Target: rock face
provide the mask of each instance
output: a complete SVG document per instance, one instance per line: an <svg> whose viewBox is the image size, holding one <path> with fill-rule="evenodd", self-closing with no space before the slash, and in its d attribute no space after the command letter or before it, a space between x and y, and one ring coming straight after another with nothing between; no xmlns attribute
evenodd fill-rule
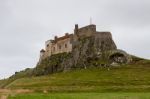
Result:
<svg viewBox="0 0 150 99"><path fill-rule="evenodd" d="M86 37L78 40L73 43L73 50L71 54L72 57L70 57L63 62L63 66L65 66L64 70L68 70L74 68L86 68L90 66L103 66L110 65L114 63L120 64L124 63L128 63L131 60L128 54L125 52L121 50L118 50L113 40L110 32L99 32L90 37Z"/></svg>
<svg viewBox="0 0 150 99"><path fill-rule="evenodd" d="M105 51L114 50L118 49L117 48L113 40L112 39L111 33L107 32L108 33L102 32L101 33L97 33L90 37L86 37L78 40L73 43L73 49L71 55L72 53L72 58L70 62L71 64L72 62L72 66L79 67L83 67L89 60L86 59L91 59L95 57L102 57L102 53ZM66 67L68 68L67 64Z"/></svg>
<svg viewBox="0 0 150 99"><path fill-rule="evenodd" d="M97 67L104 66L108 66L116 64L120 64L127 63L131 61L130 55L129 55L125 52L121 50L118 50L113 40L110 32L98 32L91 36L79 38L73 38L76 40L73 40L72 45L73 46L72 49L73 49L71 53L62 53L50 56L41 62L36 68L38 70L39 66L43 68L43 73L49 74L50 73L62 71L67 71L71 69L80 68L87 68L91 66Z"/></svg>

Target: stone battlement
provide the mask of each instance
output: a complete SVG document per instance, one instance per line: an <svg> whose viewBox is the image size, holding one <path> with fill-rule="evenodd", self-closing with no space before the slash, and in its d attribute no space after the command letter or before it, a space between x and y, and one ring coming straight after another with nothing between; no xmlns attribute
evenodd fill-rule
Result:
<svg viewBox="0 0 150 99"><path fill-rule="evenodd" d="M92 24L84 27L78 28L78 25L76 24L74 32L78 37L86 37L90 36L95 33L96 33L96 25L94 25Z"/></svg>
<svg viewBox="0 0 150 99"><path fill-rule="evenodd" d="M97 32L96 31L96 25L90 24L92 25L90 25L83 27L79 28L78 31L81 32L87 32L89 30Z"/></svg>

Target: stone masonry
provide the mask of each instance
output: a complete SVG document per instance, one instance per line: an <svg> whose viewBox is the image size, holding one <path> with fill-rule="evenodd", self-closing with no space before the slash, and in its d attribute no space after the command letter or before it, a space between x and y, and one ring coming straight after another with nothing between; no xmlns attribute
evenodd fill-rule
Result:
<svg viewBox="0 0 150 99"><path fill-rule="evenodd" d="M72 52L73 46L77 45L76 44L75 42L86 37L90 37L92 36L96 37L101 38L102 41L104 37L105 38L112 38L111 33L109 32L97 32L96 29L96 25L92 24L89 25L81 28L78 27L78 24L75 25L74 33L72 34L66 33L65 36L59 37L55 36L54 40L49 40L45 42L45 51L43 48L40 52L40 58L39 62L47 57L52 55L55 54L66 52L68 52L66 53ZM116 49L116 46L114 46L114 49Z"/></svg>

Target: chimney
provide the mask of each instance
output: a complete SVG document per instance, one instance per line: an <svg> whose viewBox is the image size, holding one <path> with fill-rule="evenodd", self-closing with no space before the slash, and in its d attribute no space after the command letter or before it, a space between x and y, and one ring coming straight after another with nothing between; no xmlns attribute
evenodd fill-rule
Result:
<svg viewBox="0 0 150 99"><path fill-rule="evenodd" d="M75 24L75 26L74 33L77 34L78 32L78 24Z"/></svg>
<svg viewBox="0 0 150 99"><path fill-rule="evenodd" d="M69 34L70 33L65 33L65 36L68 36Z"/></svg>
<svg viewBox="0 0 150 99"><path fill-rule="evenodd" d="M75 30L78 30L78 24L75 24Z"/></svg>
<svg viewBox="0 0 150 99"><path fill-rule="evenodd" d="M55 40L57 40L57 38L59 37L55 36Z"/></svg>

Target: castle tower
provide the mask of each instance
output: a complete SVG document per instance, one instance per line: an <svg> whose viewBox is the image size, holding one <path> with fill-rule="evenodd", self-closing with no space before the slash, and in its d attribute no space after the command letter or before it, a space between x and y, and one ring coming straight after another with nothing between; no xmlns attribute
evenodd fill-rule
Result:
<svg viewBox="0 0 150 99"><path fill-rule="evenodd" d="M45 50L43 48L40 52L40 57L44 56Z"/></svg>
<svg viewBox="0 0 150 99"><path fill-rule="evenodd" d="M52 50L52 40L49 40L45 42L45 57L51 56Z"/></svg>
<svg viewBox="0 0 150 99"><path fill-rule="evenodd" d="M75 24L74 34L73 39L73 41L77 41L78 39L78 35L79 29L78 24Z"/></svg>
<svg viewBox="0 0 150 99"><path fill-rule="evenodd" d="M43 48L40 52L40 56L39 63L44 59L45 50Z"/></svg>

